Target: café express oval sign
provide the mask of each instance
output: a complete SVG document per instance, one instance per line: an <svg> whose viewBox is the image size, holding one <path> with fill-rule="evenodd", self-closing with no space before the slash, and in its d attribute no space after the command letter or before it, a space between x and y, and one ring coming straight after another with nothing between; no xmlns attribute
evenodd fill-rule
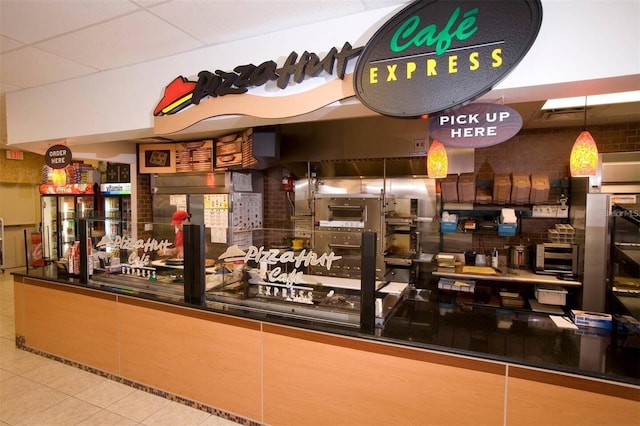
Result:
<svg viewBox="0 0 640 426"><path fill-rule="evenodd" d="M364 105L381 114L398 117L416 117L456 107L477 98L488 91L511 71L522 59L535 41L542 22L542 6L540 0L453 1L436 0L415 2L401 11L379 29L365 47L358 60L355 71L354 84L356 95Z"/></svg>

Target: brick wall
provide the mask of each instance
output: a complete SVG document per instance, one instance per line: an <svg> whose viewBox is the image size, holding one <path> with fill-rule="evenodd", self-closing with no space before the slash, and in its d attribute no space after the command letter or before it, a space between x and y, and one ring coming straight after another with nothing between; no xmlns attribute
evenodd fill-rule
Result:
<svg viewBox="0 0 640 426"><path fill-rule="evenodd" d="M293 203L293 193L289 194L290 198L287 196L287 192L282 189L282 185L283 169L278 167L266 169L264 179L264 227L266 228L265 241L266 246L285 243L285 240L293 237L293 225L291 219L293 212L292 201Z"/></svg>
<svg viewBox="0 0 640 426"><path fill-rule="evenodd" d="M137 200L138 226L137 224L139 238L146 240L148 238L153 237L153 231L144 231L144 223L153 223L153 217L152 198L150 184L151 186L151 175L147 174L139 174L137 177L137 184L136 188L137 192Z"/></svg>
<svg viewBox="0 0 640 426"><path fill-rule="evenodd" d="M526 172L531 173L547 173L552 181L569 176L569 158L573 143L582 129L578 127L570 128L534 129L521 131L512 139L503 143L489 147L476 149L475 154L475 169L478 180L492 179L494 173ZM588 127L598 147L600 153L631 151L640 151L640 122L627 123Z"/></svg>
<svg viewBox="0 0 640 426"><path fill-rule="evenodd" d="M567 128L539 129L523 130L510 140L494 146L477 149L475 153L475 170L478 182L492 180L494 173L524 172L529 173L547 173L552 182L569 178L569 157L574 142L582 129L581 127ZM640 151L640 122L624 123L588 127L601 153ZM472 244L475 251L488 251L495 247L499 248L520 243L531 244L547 241L547 230L561 221L553 219L524 218L521 222L522 238L518 235L514 237L482 236L474 235ZM555 204L562 188L551 188L549 202Z"/></svg>

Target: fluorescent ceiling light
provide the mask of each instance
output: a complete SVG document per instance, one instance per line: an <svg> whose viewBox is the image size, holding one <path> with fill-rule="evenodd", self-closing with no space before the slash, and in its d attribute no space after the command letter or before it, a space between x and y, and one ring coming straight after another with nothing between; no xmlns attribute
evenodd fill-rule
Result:
<svg viewBox="0 0 640 426"><path fill-rule="evenodd" d="M640 91L633 91L598 95L586 96L586 105L590 106L610 104L621 103L636 102L640 101ZM584 107L585 105L585 96L579 97L553 99L546 101L541 110L553 110L569 108Z"/></svg>

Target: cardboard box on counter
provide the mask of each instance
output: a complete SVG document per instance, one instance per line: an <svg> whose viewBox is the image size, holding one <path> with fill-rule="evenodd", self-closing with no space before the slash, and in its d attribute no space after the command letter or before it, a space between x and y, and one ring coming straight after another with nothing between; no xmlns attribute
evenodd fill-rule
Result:
<svg viewBox="0 0 640 426"><path fill-rule="evenodd" d="M457 190L458 182L458 175L449 175L440 180L442 202L451 202L458 203L458 188Z"/></svg>
<svg viewBox="0 0 640 426"><path fill-rule="evenodd" d="M476 191L476 195L475 199L476 203L491 203L492 201L492 196L491 189L489 188L483 188L479 187Z"/></svg>
<svg viewBox="0 0 640 426"><path fill-rule="evenodd" d="M495 174L493 182L493 203L509 203L511 194L511 177L507 174Z"/></svg>
<svg viewBox="0 0 640 426"><path fill-rule="evenodd" d="M474 202L476 195L475 173L464 173L459 176L458 181L458 198L460 203L469 202Z"/></svg>
<svg viewBox="0 0 640 426"><path fill-rule="evenodd" d="M548 201L549 197L550 186L549 179L548 175L544 174L532 174L531 179L530 202L534 204L544 203Z"/></svg>
<svg viewBox="0 0 640 426"><path fill-rule="evenodd" d="M577 326L583 326L596 328L600 328L608 330L612 330L612 315L609 314L592 312L579 310L571 310L571 318Z"/></svg>
<svg viewBox="0 0 640 426"><path fill-rule="evenodd" d="M512 175L511 203L520 204L525 203L529 201L530 192L531 188L531 183L529 175L524 173L515 173L515 171Z"/></svg>

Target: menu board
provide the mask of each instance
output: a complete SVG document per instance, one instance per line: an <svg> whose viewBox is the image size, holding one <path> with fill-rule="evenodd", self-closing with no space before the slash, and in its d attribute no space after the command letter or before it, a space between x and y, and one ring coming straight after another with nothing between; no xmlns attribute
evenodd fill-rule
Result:
<svg viewBox="0 0 640 426"><path fill-rule="evenodd" d="M227 243L227 232L229 225L229 194L205 194L203 202L204 212L204 225L211 229L211 243Z"/></svg>
<svg viewBox="0 0 640 426"><path fill-rule="evenodd" d="M211 171L213 167L213 141L211 140L181 143L176 144L175 157L176 155L176 172L184 172Z"/></svg>
<svg viewBox="0 0 640 426"><path fill-rule="evenodd" d="M262 228L263 213L262 208L262 193L235 193L233 199L233 221L232 226L234 230L250 230Z"/></svg>
<svg viewBox="0 0 640 426"><path fill-rule="evenodd" d="M176 211L181 210L186 211L187 209L187 196L183 194L174 194L169 196L169 204L172 206L176 206Z"/></svg>

